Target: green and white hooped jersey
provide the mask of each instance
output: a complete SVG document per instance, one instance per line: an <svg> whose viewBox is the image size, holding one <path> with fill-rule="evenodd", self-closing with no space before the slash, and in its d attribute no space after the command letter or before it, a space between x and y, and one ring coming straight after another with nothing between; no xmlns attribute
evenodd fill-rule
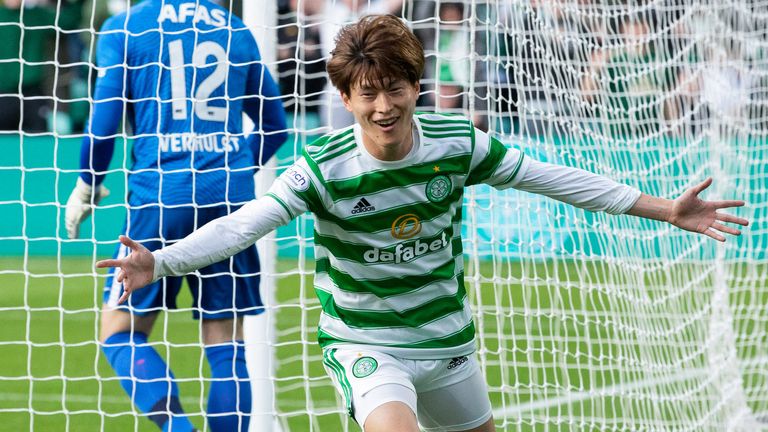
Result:
<svg viewBox="0 0 768 432"><path fill-rule="evenodd" d="M315 290L323 308L318 330L320 345L325 348L331 345L373 345L384 351L407 358L447 358L473 353L475 331L464 283L461 231L463 187L485 183L500 189L512 187L527 169L527 160L519 150L505 147L501 142L474 128L469 120L462 117L420 113L414 116L414 148L405 159L393 162L378 161L363 148L360 127L356 125L319 139L305 148L303 157L279 177L268 194L282 205L292 218L308 211L315 215L314 231L316 263Z"/></svg>

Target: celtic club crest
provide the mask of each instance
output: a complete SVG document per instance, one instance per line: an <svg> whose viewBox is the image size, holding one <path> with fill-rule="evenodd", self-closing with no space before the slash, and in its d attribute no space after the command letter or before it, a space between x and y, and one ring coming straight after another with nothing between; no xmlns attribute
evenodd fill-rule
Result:
<svg viewBox="0 0 768 432"><path fill-rule="evenodd" d="M374 358L370 357L361 357L353 363L352 371L354 376L358 378L363 378L368 376L375 372L378 366L377 362Z"/></svg>
<svg viewBox="0 0 768 432"><path fill-rule="evenodd" d="M442 175L438 175L429 181L426 186L426 195L429 200L436 203L442 201L450 195L452 188L452 183L449 177Z"/></svg>

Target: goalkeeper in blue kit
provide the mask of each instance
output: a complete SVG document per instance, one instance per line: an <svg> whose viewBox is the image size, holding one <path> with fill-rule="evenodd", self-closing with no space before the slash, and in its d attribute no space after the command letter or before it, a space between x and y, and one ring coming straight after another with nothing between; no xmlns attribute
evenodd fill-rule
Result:
<svg viewBox="0 0 768 432"><path fill-rule="evenodd" d="M254 172L271 157L287 137L285 115L277 86L261 60L256 41L240 19L207 0L147 0L106 21L100 32L96 54L98 72L90 120L81 149L81 173L66 206L66 227L69 238L78 238L80 224L108 192L102 184L114 149L114 139L124 115L133 135L132 162L128 176L128 212L123 234L141 240L149 249L157 249L183 238L207 222L228 214L254 198ZM224 262L200 268L199 275L186 278L193 295L193 318L202 320L202 337L212 376L207 409L209 426L212 431L248 430L251 394L245 362L241 316L264 312L259 293L259 262L255 246L250 246ZM163 430L193 430L191 422L185 417L174 378L165 362L146 341L160 310L174 307L183 279L173 276L154 283L125 305L117 305L124 286L109 272L104 291L100 338L105 355L135 405ZM251 134L243 133L243 112L256 124ZM117 260L128 255L129 249L121 244L114 255Z"/></svg>

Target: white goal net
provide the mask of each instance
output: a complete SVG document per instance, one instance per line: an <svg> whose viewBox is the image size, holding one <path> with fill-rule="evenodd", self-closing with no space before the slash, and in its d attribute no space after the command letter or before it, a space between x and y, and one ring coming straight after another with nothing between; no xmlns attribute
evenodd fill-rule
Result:
<svg viewBox="0 0 768 432"><path fill-rule="evenodd" d="M539 160L582 168L670 199L710 176L715 180L705 199L744 199L748 205L734 212L752 221L742 236L722 244L657 222L585 212L542 197L475 186L466 193L463 231L467 286L474 308L480 362L488 383L497 430L613 430L750 431L768 429L768 163L768 1L517 0L280 0L268 8L241 1L223 2L251 25L258 37L264 61L279 82L289 120L290 137L266 172L273 175L293 163L310 140L352 121L325 77L324 67L336 30L369 11L403 16L423 43L428 60L418 110L461 113L497 138ZM0 130L0 301L0 430L153 430L154 425L132 405L99 349L99 318L105 274L92 268L94 260L112 255L127 208L125 186L131 163L131 130L121 129L106 183L114 191L84 224L80 240L68 240L63 227L64 203L76 179L83 120L93 99L88 87L96 72L91 65L100 20L114 10L102 10L99 2L24 0L18 9L8 0L0 5L1 75L0 108L22 114ZM305 214L264 242L264 295L269 301L266 314L247 323L254 399L254 430L313 431L360 430L347 416L322 366L322 356L315 340L320 306L313 289L312 220ZM205 429L206 395L212 379L203 353L201 324L190 319L190 301L181 297L178 309L160 315L150 340L175 372L184 408L198 428ZM127 6L123 0L106 2L116 10Z"/></svg>

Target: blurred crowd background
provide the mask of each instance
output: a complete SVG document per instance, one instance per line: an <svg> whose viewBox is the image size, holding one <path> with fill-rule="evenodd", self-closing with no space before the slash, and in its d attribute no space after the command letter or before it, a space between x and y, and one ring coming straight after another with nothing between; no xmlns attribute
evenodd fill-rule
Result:
<svg viewBox="0 0 768 432"><path fill-rule="evenodd" d="M508 134L557 135L594 130L613 136L650 138L695 133L716 118L749 131L761 130L767 89L766 32L759 19L744 19L745 11L733 10L732 17L690 1L548 0L477 0L473 4L436 0L277 0L279 19L276 25L278 45L276 49L278 62L275 66L288 113L301 120L299 129L312 128L319 132L348 125L353 122L326 78L325 65L339 27L367 13L391 13L407 19L425 47L428 62L423 80L419 110L473 114L473 121L480 128ZM96 75L91 67L95 38L104 19L131 6L129 0L0 0L0 130L10 132L80 134L89 113L89 87ZM239 14L244 0L220 0L221 4ZM735 29L750 36L740 38Z"/></svg>

